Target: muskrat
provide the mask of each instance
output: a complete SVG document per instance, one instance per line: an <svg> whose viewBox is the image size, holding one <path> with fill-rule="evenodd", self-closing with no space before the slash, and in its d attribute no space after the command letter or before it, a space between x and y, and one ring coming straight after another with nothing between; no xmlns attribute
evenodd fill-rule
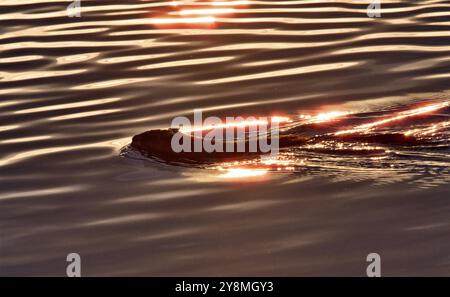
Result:
<svg viewBox="0 0 450 297"><path fill-rule="evenodd" d="M160 129L147 131L133 137L131 147L148 157L155 157L167 162L185 162L206 163L235 161L243 159L249 159L268 154L271 152L265 152L259 149L253 152L249 150L249 139L241 140L245 145L245 151L225 151L201 152L187 151L175 152L172 148L171 143L174 136L180 129ZM331 140L345 142L374 143L396 145L413 145L417 143L417 139L413 136L407 136L401 133L381 134L348 134L342 135L328 134L316 136L308 136L298 132L294 128L280 133L278 138L279 150L294 147L300 147L306 144L312 144ZM195 138L192 134L186 134L186 137L191 137L191 144L194 142ZM236 148L236 142L233 147ZM225 147L225 141L223 143Z"/></svg>

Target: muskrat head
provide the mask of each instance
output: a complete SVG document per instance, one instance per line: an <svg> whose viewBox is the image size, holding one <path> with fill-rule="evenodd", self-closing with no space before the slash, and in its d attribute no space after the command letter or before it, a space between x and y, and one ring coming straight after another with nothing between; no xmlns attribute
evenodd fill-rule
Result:
<svg viewBox="0 0 450 297"><path fill-rule="evenodd" d="M168 129L164 130L151 130L137 135L133 137L131 145L135 149L149 153L168 153L172 152L171 144L171 140L174 134L178 133L178 129Z"/></svg>

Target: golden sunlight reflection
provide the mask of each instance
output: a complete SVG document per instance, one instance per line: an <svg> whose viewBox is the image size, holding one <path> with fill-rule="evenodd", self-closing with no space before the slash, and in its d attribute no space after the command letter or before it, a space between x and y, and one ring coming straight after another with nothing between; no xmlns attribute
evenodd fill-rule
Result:
<svg viewBox="0 0 450 297"><path fill-rule="evenodd" d="M295 171L296 166L304 166L304 160L300 160L295 157L295 155L288 153L276 156L264 156L251 160L247 160L224 162L211 168L219 172L218 178L230 179L251 178L256 178L261 177L271 172L289 173Z"/></svg>
<svg viewBox="0 0 450 297"><path fill-rule="evenodd" d="M269 170L264 168L255 169L249 168L219 168L219 171L225 171L225 173L219 175L220 178L235 179L247 177L258 177L263 176L267 174Z"/></svg>
<svg viewBox="0 0 450 297"><path fill-rule="evenodd" d="M182 10L177 13L177 14L182 16L189 15L211 15L224 14L228 14L236 12L236 10L232 8L216 8L214 9L202 9Z"/></svg>
<svg viewBox="0 0 450 297"><path fill-rule="evenodd" d="M151 24L158 25L183 24L194 24L209 23L213 23L215 20L215 18L211 16L206 16L204 17L183 18L152 18L150 21Z"/></svg>
<svg viewBox="0 0 450 297"><path fill-rule="evenodd" d="M205 1L207 2L199 1L173 1L169 4L172 11L168 11L163 15L152 17L149 23L159 27L165 27L173 25L188 25L195 28L195 25L209 25L210 28L214 28L216 20L214 16L218 15L225 16L229 16L237 12L238 7L242 7L248 5L250 1ZM175 15L179 17L170 18L171 15ZM194 9L190 7L194 5Z"/></svg>
<svg viewBox="0 0 450 297"><path fill-rule="evenodd" d="M249 5L250 3L250 1L243 0L241 1L237 0L239 1L214 1L210 3L213 6L242 6Z"/></svg>
<svg viewBox="0 0 450 297"><path fill-rule="evenodd" d="M350 112L338 111L330 111L332 112L328 112L320 113L316 115L306 115L302 114L298 117L303 120L307 120L307 123L320 123L325 122L332 121L350 114Z"/></svg>
<svg viewBox="0 0 450 297"><path fill-rule="evenodd" d="M322 141L318 143L305 145L305 149L312 150L320 150L325 149L329 151L330 153L342 151L355 151L353 152L362 151L374 154L382 154L390 152L390 151L383 147L367 144L369 143L346 143L335 141Z"/></svg>
<svg viewBox="0 0 450 297"><path fill-rule="evenodd" d="M169 4L174 7L177 7L181 5L193 5L191 4L200 5L223 6L240 6L247 5L251 2L247 0L241 0L221 1L211 1L207 2L197 1L192 1L184 0L186 1L180 0L182 1L173 1Z"/></svg>
<svg viewBox="0 0 450 297"><path fill-rule="evenodd" d="M335 135L339 135L355 133L368 132L372 129L379 126L407 118L421 115L433 112L448 106L450 105L449 101L440 103L432 104L412 109L398 113L397 115L370 123L364 124L351 129L336 132Z"/></svg>
<svg viewBox="0 0 450 297"><path fill-rule="evenodd" d="M442 123L433 124L424 128L420 128L409 130L403 133L407 136L413 135L416 136L433 136L440 132L442 130L450 126L450 121L440 122Z"/></svg>

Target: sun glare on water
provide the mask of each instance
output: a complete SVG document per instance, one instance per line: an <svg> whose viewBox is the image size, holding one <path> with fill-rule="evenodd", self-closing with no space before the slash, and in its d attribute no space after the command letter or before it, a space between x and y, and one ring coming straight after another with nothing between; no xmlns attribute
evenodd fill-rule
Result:
<svg viewBox="0 0 450 297"><path fill-rule="evenodd" d="M367 133L372 129L387 124L407 118L422 115L433 112L437 111L445 107L448 107L450 104L449 102L442 102L440 103L432 104L404 111L397 114L397 115L380 120L365 124L357 126L354 128L337 132L336 131L335 135L341 135L355 133Z"/></svg>
<svg viewBox="0 0 450 297"><path fill-rule="evenodd" d="M200 15L213 15L224 14L228 14L236 12L236 10L232 8L218 8L214 9L191 9L193 10L188 9L177 12L177 14L181 16Z"/></svg>
<svg viewBox="0 0 450 297"><path fill-rule="evenodd" d="M319 123L327 122L332 121L350 114L350 112L340 111L330 111L332 112L328 112L320 113L316 115L305 115L301 114L299 117L303 120L306 120L308 124Z"/></svg>
<svg viewBox="0 0 450 297"><path fill-rule="evenodd" d="M187 25L192 28L196 28L196 24L201 26L203 29L207 24L209 28L214 28L214 24L217 22L216 16L229 17L240 11L239 8L246 7L251 1L173 1L169 3L170 9L160 15L152 17L148 22L156 27L175 28L171 26Z"/></svg>
<svg viewBox="0 0 450 297"><path fill-rule="evenodd" d="M261 168L262 169L241 168L225 168L227 169L221 168L223 169L219 169L219 171L225 171L225 173L219 175L220 178L233 179L235 179L247 177L259 177L263 176L267 174L269 170Z"/></svg>

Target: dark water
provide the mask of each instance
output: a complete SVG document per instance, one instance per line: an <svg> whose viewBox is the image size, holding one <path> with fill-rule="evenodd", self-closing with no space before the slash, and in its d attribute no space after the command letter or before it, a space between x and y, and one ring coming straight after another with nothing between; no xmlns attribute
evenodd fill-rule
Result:
<svg viewBox="0 0 450 297"><path fill-rule="evenodd" d="M66 14L67 1L1 1L0 6L0 132L1 138L0 183L0 275L65 275L67 254L74 252L81 254L83 275L365 275L367 254L374 252L381 254L383 275L450 275L449 181L450 1L382 1L382 18L372 19L366 16L367 1L240 1L180 3L149 1L82 1L82 18L69 18ZM152 160L134 152L120 153L134 135L151 129L168 127L175 116L191 116L194 108L202 109L205 116L283 115L293 119L300 133L326 135L349 131L353 134L400 134L418 137L415 144L358 141L353 143L341 138L323 139L284 151L274 164L246 163L199 166L174 166ZM347 114L331 123L310 123L298 115L316 115L338 110ZM428 106L439 106L429 111L419 112Z"/></svg>

